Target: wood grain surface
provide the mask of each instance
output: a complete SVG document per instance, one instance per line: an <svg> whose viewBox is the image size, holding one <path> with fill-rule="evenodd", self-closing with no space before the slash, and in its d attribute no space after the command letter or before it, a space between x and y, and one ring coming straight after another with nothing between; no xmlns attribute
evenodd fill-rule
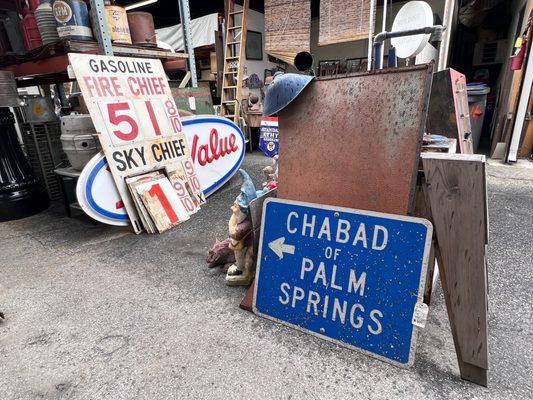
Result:
<svg viewBox="0 0 533 400"><path fill-rule="evenodd" d="M462 377L473 381L486 386L486 372L488 368L487 283L486 248L488 241L488 226L485 172L485 157L481 155L449 154L423 153L422 159L435 234L438 245L437 259L451 327L458 356Z"/></svg>
<svg viewBox="0 0 533 400"><path fill-rule="evenodd" d="M318 45L320 46L364 39L368 39L371 2L370 0L356 0L352 1L338 0L320 0L320 7L319 34ZM375 11L372 17L375 21Z"/></svg>
<svg viewBox="0 0 533 400"><path fill-rule="evenodd" d="M311 10L310 7L310 0L265 0L265 51L269 54L291 64L292 64L296 54L302 51L310 51Z"/></svg>

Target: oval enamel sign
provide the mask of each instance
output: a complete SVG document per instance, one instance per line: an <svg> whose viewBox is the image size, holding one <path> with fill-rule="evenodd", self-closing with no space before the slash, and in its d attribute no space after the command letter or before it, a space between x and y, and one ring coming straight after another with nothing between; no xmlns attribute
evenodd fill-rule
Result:
<svg viewBox="0 0 533 400"><path fill-rule="evenodd" d="M83 169L77 182L76 191L78 202L86 214L99 221L107 224L119 226L127 226L129 223L129 219L111 174L104 154L100 152L93 157Z"/></svg>
<svg viewBox="0 0 533 400"><path fill-rule="evenodd" d="M239 169L244 158L245 150L245 141L243 133L237 125L232 121L223 117L209 115L209 116L182 117L182 122L192 158L195 164L195 168L198 174L203 192L207 196L213 193L231 178Z"/></svg>

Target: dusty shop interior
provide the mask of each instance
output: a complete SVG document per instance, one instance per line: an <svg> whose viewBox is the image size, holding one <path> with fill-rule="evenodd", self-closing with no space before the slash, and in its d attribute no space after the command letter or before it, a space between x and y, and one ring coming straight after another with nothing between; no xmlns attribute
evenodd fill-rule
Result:
<svg viewBox="0 0 533 400"><path fill-rule="evenodd" d="M259 398L531 398L531 292L533 152L532 103L533 59L531 52L533 0L322 1L308 0L193 1L7 0L0 3L0 377L3 398Z"/></svg>

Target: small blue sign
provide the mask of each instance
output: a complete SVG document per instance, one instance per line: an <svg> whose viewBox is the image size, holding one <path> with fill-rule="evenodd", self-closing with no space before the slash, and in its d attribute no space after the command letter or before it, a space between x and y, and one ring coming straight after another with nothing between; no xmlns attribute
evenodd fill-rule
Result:
<svg viewBox="0 0 533 400"><path fill-rule="evenodd" d="M278 154L279 148L279 138L278 121L278 117L263 117L261 121L260 132L259 144L259 148L269 157L273 157Z"/></svg>
<svg viewBox="0 0 533 400"><path fill-rule="evenodd" d="M254 299L254 312L262 316L360 351L400 366L413 365L417 328L413 324L415 306L422 301L433 228L429 221L418 218L270 198L264 204Z"/></svg>

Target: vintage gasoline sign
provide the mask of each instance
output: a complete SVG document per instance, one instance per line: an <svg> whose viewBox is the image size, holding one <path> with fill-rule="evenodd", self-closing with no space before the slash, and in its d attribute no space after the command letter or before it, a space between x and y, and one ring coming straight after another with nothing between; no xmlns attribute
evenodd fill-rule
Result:
<svg viewBox="0 0 533 400"><path fill-rule="evenodd" d="M191 149L191 155L199 180L201 188L205 196L209 196L217 190L232 177L241 166L245 152L245 141L243 133L234 122L224 117L210 115L208 116L199 116L185 117L182 122L186 137ZM80 205L87 214L98 221L113 225L129 225L129 219L120 196L117 190L104 154L100 152L92 158L83 170L77 183L77 198Z"/></svg>
<svg viewBox="0 0 533 400"><path fill-rule="evenodd" d="M86 102L119 193L135 231L140 233L141 223L124 178L163 168L168 172L182 169L184 162L194 168L181 121L160 60L137 58L115 57L69 53L69 60ZM198 183L195 192L201 190L198 178L190 180ZM193 168L192 175L196 175Z"/></svg>
<svg viewBox="0 0 533 400"><path fill-rule="evenodd" d="M254 300L254 312L262 316L400 366L408 366L413 363L416 339L415 310L421 308L432 233L432 224L424 219L271 198L264 203Z"/></svg>

